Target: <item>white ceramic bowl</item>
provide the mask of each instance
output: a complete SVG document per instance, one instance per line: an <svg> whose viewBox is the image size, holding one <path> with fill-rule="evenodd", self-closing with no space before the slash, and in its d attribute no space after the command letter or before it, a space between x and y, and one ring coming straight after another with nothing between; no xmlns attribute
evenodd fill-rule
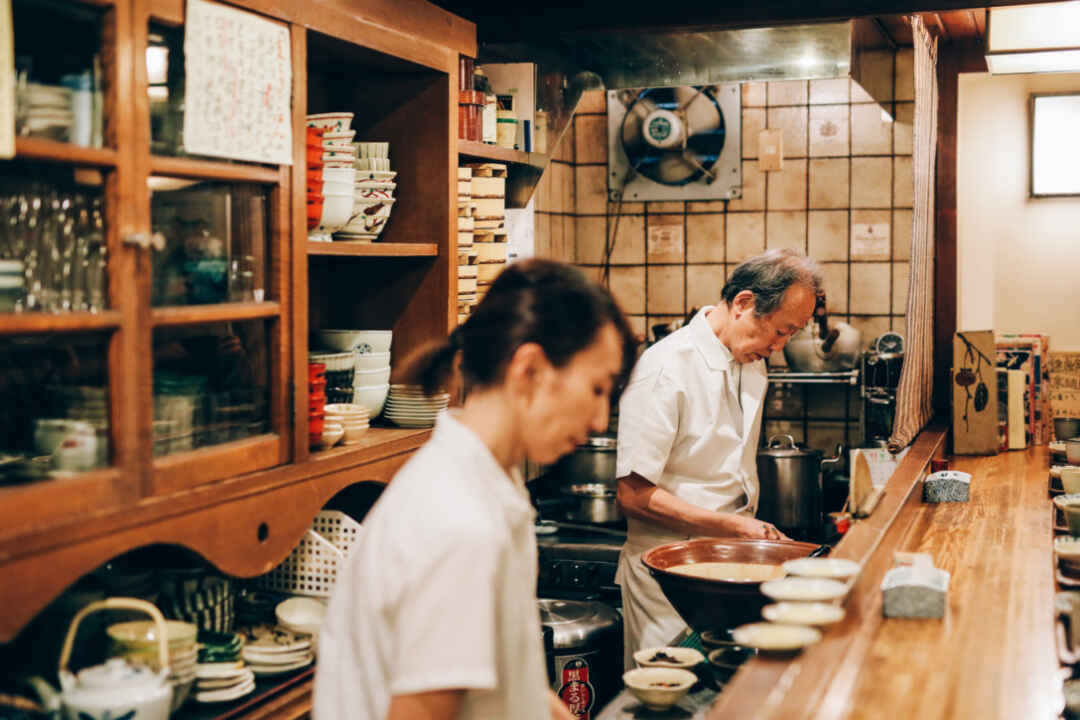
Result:
<svg viewBox="0 0 1080 720"><path fill-rule="evenodd" d="M328 422L324 422L324 429L321 438L322 447L327 448L332 447L345 436L345 429L341 424Z"/></svg>
<svg viewBox="0 0 1080 720"><path fill-rule="evenodd" d="M329 141L347 144L350 144L355 135L356 131L351 129L350 130L325 132L322 136L323 142Z"/></svg>
<svg viewBox="0 0 1080 720"><path fill-rule="evenodd" d="M352 168L327 168L323 167L321 177L324 184L330 182L339 183L343 183L355 186L357 171Z"/></svg>
<svg viewBox="0 0 1080 720"><path fill-rule="evenodd" d="M347 403L332 403L325 405L324 410L327 416L333 415L353 419L365 419L369 417L369 414L365 407L359 405Z"/></svg>
<svg viewBox="0 0 1080 720"><path fill-rule="evenodd" d="M342 227L349 221L354 209L354 198L352 193L327 194L323 193L323 209L320 221L319 229L324 231L331 232Z"/></svg>
<svg viewBox="0 0 1080 720"><path fill-rule="evenodd" d="M371 387L354 387L353 403L363 405L368 409L370 416L374 418L382 411L389 389L388 383L387 385Z"/></svg>
<svg viewBox="0 0 1080 720"><path fill-rule="evenodd" d="M344 429L345 433L343 444L347 445L355 444L359 442L370 426L366 423L361 424L351 425L346 425Z"/></svg>
<svg viewBox="0 0 1080 720"><path fill-rule="evenodd" d="M762 617L771 622L786 624L818 626L832 624L844 618L845 612L841 606L826 603L812 602L782 602L764 606L762 610Z"/></svg>
<svg viewBox="0 0 1080 720"><path fill-rule="evenodd" d="M376 236L383 231L396 201L392 198L385 198L381 199L355 199L352 214L342 229L355 233L368 233Z"/></svg>
<svg viewBox="0 0 1080 720"><path fill-rule="evenodd" d="M624 673L623 677L624 683L635 697L651 710L662 711L671 707L681 699L697 681L697 676L688 670L673 668L648 667L634 669Z"/></svg>
<svg viewBox="0 0 1080 720"><path fill-rule="evenodd" d="M343 195L348 194L350 190L355 185L346 181L332 181L324 179L320 192L324 197L327 195ZM355 199L355 191L354 196Z"/></svg>
<svg viewBox="0 0 1080 720"><path fill-rule="evenodd" d="M768 581L761 584L760 589L764 595L778 601L831 601L840 599L846 595L848 588L846 584L835 580L822 578L789 577L781 579Z"/></svg>
<svg viewBox="0 0 1080 720"><path fill-rule="evenodd" d="M687 647L654 647L638 650L633 655L635 662L641 667L659 667L689 669L706 661L705 656L696 649Z"/></svg>
<svg viewBox="0 0 1080 720"><path fill-rule="evenodd" d="M353 113L349 112L335 112L331 113L312 114L306 116L306 126L326 128L330 132L347 132L350 128L351 122L353 118Z"/></svg>
<svg viewBox="0 0 1080 720"><path fill-rule="evenodd" d="M392 339L392 331L386 330L363 330L327 329L316 332L316 339L325 346L343 352L355 352L359 354L380 353L388 353Z"/></svg>
<svg viewBox="0 0 1080 720"><path fill-rule="evenodd" d="M797 650L820 641L821 633L817 629L806 626L764 622L748 624L738 627L733 632L733 638L738 644L766 651L788 652Z"/></svg>
<svg viewBox="0 0 1080 720"><path fill-rule="evenodd" d="M390 377L390 367L388 367L371 370L359 370L355 371L354 380L354 387L359 387L380 386L387 385Z"/></svg>
<svg viewBox="0 0 1080 720"><path fill-rule="evenodd" d="M279 623L286 628L294 632L317 635L326 615L326 606L317 600L305 597L292 597L276 605L275 614Z"/></svg>
<svg viewBox="0 0 1080 720"><path fill-rule="evenodd" d="M358 183L370 181L379 182L384 182L391 183L397 175L397 171L367 170L356 170L356 180Z"/></svg>
<svg viewBox="0 0 1080 720"><path fill-rule="evenodd" d="M787 561L782 564L783 569L790 575L806 577L814 577L838 579L845 579L858 573L860 568L858 563L849 559L822 557L805 557Z"/></svg>
<svg viewBox="0 0 1080 720"><path fill-rule="evenodd" d="M370 353L358 354L355 366L357 371L380 369L384 367L389 367L391 354L388 352L372 352Z"/></svg>
<svg viewBox="0 0 1080 720"><path fill-rule="evenodd" d="M1080 559L1080 538L1075 537L1068 535L1062 535L1054 538L1053 544L1055 553L1061 558L1069 558Z"/></svg>
<svg viewBox="0 0 1080 720"><path fill-rule="evenodd" d="M354 184L355 194L357 198L364 199L388 199L393 197L393 192L396 188L396 183L388 182L358 180Z"/></svg>

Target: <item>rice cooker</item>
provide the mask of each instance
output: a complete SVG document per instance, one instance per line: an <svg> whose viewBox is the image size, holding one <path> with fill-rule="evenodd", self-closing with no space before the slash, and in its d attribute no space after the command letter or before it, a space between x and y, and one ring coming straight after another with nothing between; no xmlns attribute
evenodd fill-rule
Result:
<svg viewBox="0 0 1080 720"><path fill-rule="evenodd" d="M553 689L577 719L591 720L622 688L623 659L621 618L615 609L603 602L547 599L539 599L541 625L552 630L552 644L549 657L549 665L554 667Z"/></svg>

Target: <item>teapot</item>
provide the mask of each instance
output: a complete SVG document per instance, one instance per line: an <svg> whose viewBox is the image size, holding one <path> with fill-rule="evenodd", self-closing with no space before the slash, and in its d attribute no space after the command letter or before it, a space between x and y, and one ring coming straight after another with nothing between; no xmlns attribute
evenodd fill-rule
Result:
<svg viewBox="0 0 1080 720"><path fill-rule="evenodd" d="M40 678L33 678L29 681L41 697L43 705L50 711L61 710L64 720L169 720L173 690L168 680L170 670L165 621L159 610L150 603L133 598L109 598L88 605L77 613L70 626L62 648L59 664L60 693ZM158 629L157 633L160 670L131 666L122 658L110 658L104 663L73 673L67 667L78 625L90 613L110 609L128 609L141 610L151 615Z"/></svg>

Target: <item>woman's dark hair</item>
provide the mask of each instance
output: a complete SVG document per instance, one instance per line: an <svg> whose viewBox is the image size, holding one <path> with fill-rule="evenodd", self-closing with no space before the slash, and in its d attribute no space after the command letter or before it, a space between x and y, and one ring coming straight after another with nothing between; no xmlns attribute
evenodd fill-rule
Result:
<svg viewBox="0 0 1080 720"><path fill-rule="evenodd" d="M457 352L461 351L461 371L468 388L490 387L501 381L507 365L519 346L531 342L538 344L554 367L564 367L575 354L589 346L604 326L612 324L620 336L623 351L622 378L627 376L635 360L637 341L617 303L606 289L589 281L581 271L569 265L546 259L531 259L511 264L500 273L481 302L475 307L469 318L442 343L422 350L409 361L405 374L407 381L420 384L429 395L444 384L451 374Z"/></svg>

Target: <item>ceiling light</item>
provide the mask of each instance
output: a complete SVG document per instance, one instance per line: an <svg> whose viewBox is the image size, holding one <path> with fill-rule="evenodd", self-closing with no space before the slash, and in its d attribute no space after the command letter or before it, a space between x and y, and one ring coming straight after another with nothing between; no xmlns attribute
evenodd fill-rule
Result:
<svg viewBox="0 0 1080 720"><path fill-rule="evenodd" d="M986 38L986 60L990 72L996 74L1070 72L1080 71L1080 1L990 8Z"/></svg>

